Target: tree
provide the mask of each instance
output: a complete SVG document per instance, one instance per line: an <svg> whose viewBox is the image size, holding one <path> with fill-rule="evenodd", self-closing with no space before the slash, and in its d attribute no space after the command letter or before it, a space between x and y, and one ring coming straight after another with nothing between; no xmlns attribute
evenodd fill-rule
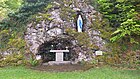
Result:
<svg viewBox="0 0 140 79"><path fill-rule="evenodd" d="M20 8L22 9L18 10L20 11L13 14L8 15L17 19L15 20L18 20L20 22L24 22L24 23L28 22L31 17L29 16L31 16L38 13L39 12L43 12L45 7L46 7L50 0L25 0L23 7Z"/></svg>
<svg viewBox="0 0 140 79"><path fill-rule="evenodd" d="M27 23L28 22L32 20L32 16L33 16L39 12L45 11L44 10L44 9L47 5L49 2L49 0L25 0L22 2L23 4L19 9L18 11L14 12L6 13L8 14L8 18L4 19L0 24L1 29L5 29L12 28L10 29L20 30L21 27L23 30Z"/></svg>
<svg viewBox="0 0 140 79"><path fill-rule="evenodd" d="M23 1L21 0L0 0L0 21L2 21L6 16L7 18L7 14L12 13L18 10L18 9L22 4Z"/></svg>
<svg viewBox="0 0 140 79"><path fill-rule="evenodd" d="M113 36L111 39L111 41L118 41L120 39L124 38L128 39L128 42L135 43L139 43L134 40L135 39L136 39L135 37L138 37L140 34L140 27L139 14L140 11L139 11L138 7L140 3L140 1L138 0L130 0L132 1L128 0L98 0L99 7L98 7L101 13L104 14L104 18L105 18L109 19L110 25L110 26L114 28L114 33L112 34ZM132 36L136 36L134 37Z"/></svg>

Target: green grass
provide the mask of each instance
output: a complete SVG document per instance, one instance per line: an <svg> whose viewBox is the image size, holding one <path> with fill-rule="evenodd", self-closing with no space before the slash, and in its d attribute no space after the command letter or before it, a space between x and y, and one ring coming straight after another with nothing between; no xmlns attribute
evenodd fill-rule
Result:
<svg viewBox="0 0 140 79"><path fill-rule="evenodd" d="M140 70L126 70L114 69L110 67L96 68L94 68L90 70L84 72L84 71L67 72L45 72L37 71L25 68L26 67L9 67L5 68L0 68L0 79L140 79Z"/></svg>

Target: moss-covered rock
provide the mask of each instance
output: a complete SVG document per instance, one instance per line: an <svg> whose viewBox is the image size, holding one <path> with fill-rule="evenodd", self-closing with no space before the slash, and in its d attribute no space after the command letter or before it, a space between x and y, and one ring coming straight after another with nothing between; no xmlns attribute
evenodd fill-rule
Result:
<svg viewBox="0 0 140 79"><path fill-rule="evenodd" d="M72 56L75 57L74 60L82 61L83 60L87 61L92 59L94 54L93 51L93 49L100 50L98 49L103 50L104 46L104 41L101 37L100 35L102 32L96 28L95 27L99 25L101 21L102 21L100 13L95 10L91 5L89 5L87 0L56 0L58 1L54 1L47 6L49 7L46 7L46 11L43 12L36 16L38 18L34 18L38 21L33 21L32 23L28 24L26 33L25 38L25 39L27 43L27 47L29 47L30 51L35 54L39 54L41 49L43 48L43 50L49 49L49 47L47 48L44 46L49 46L45 44L51 44L55 42L59 43L58 39L65 41L64 40L70 41L68 47L69 45L70 50L72 50L76 56ZM78 17L78 12L80 12L82 17L83 17L84 24L83 28L83 32L80 33L76 31L77 26L76 22ZM96 25L97 23L98 25Z"/></svg>

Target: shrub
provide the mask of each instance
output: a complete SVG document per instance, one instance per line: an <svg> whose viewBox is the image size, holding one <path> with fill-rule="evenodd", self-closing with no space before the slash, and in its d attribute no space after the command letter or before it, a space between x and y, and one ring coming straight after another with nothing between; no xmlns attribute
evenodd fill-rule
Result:
<svg viewBox="0 0 140 79"><path fill-rule="evenodd" d="M108 53L102 57L102 59L104 62L105 63L109 65L114 66L126 68L139 68L140 64L140 50L132 51L128 50L123 53L111 53L113 52Z"/></svg>
<svg viewBox="0 0 140 79"><path fill-rule="evenodd" d="M9 55L3 56L2 57L0 60L0 66L16 66L24 64L23 60L24 62L23 54L19 53L14 53Z"/></svg>
<svg viewBox="0 0 140 79"><path fill-rule="evenodd" d="M29 62L31 66L37 66L38 64L38 60L37 60L32 56L30 56L30 58Z"/></svg>
<svg viewBox="0 0 140 79"><path fill-rule="evenodd" d="M35 55L32 53L26 53L24 57L25 59L25 64L28 66L34 66L32 67L39 65L40 61L36 59Z"/></svg>

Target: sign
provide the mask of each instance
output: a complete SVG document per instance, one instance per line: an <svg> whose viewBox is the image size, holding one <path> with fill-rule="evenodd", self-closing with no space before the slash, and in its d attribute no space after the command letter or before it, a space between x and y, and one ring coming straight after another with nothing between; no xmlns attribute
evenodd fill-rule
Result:
<svg viewBox="0 0 140 79"><path fill-rule="evenodd" d="M103 52L101 51L97 51L96 50L95 55L103 55Z"/></svg>
<svg viewBox="0 0 140 79"><path fill-rule="evenodd" d="M79 15L77 21L77 28L78 32L82 32L83 24L83 20L81 15Z"/></svg>

